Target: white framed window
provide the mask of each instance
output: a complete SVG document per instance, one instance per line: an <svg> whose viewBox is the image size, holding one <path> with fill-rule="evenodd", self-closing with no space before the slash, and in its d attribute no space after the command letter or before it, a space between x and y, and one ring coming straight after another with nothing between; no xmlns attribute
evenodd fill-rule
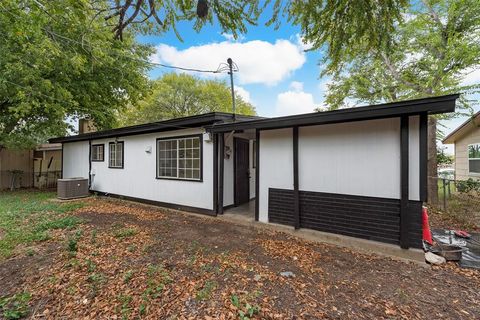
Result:
<svg viewBox="0 0 480 320"><path fill-rule="evenodd" d="M123 141L121 142L110 142L109 145L109 168L118 168L123 169L124 165L124 143Z"/></svg>
<svg viewBox="0 0 480 320"><path fill-rule="evenodd" d="M468 152L469 172L471 173L480 174L480 143L478 144L472 144L468 145Z"/></svg>
<svg viewBox="0 0 480 320"><path fill-rule="evenodd" d="M91 147L91 160L95 162L103 162L104 160L104 144L93 144Z"/></svg>
<svg viewBox="0 0 480 320"><path fill-rule="evenodd" d="M174 179L187 180L202 181L202 135L196 135L194 136L187 136L157 139L157 173L156 177L160 179Z"/></svg>

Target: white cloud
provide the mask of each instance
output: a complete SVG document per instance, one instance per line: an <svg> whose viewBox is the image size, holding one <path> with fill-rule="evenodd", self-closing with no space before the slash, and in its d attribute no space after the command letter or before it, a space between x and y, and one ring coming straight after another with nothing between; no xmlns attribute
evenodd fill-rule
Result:
<svg viewBox="0 0 480 320"><path fill-rule="evenodd" d="M314 45L310 42L305 42L304 38L299 34L296 34L295 37L297 45L301 48L301 50L305 51L306 50L310 50L313 46Z"/></svg>
<svg viewBox="0 0 480 320"><path fill-rule="evenodd" d="M234 75L240 84L247 84L260 83L269 85L273 85L288 77L294 71L302 67L306 60L305 54L298 45L290 41L282 39L278 39L274 43L258 40L243 42L234 42L226 41L191 47L181 50L165 44L161 44L156 47L156 52L150 60L157 63L162 63L189 68L212 70L216 70L220 63L225 63L230 56L238 66L239 72ZM202 74L200 75L207 76L212 74ZM224 77L226 75L216 75Z"/></svg>
<svg viewBox="0 0 480 320"><path fill-rule="evenodd" d="M314 102L314 99L312 94L301 91L287 91L280 93L277 97L276 106L276 110L275 112L277 116L293 115L294 114L310 113L315 111L314 109L319 106L319 105Z"/></svg>
<svg viewBox="0 0 480 320"><path fill-rule="evenodd" d="M470 68L464 72L464 76L465 75L462 82L462 85L469 85L480 84L480 68Z"/></svg>
<svg viewBox="0 0 480 320"><path fill-rule="evenodd" d="M245 38L245 36L241 34L237 36L237 38L236 40L233 34L226 33L222 33L221 36L222 36L228 41L243 41Z"/></svg>
<svg viewBox="0 0 480 320"><path fill-rule="evenodd" d="M247 91L247 90L240 86L235 86L235 92L242 97L242 99L246 102L251 102L250 96L250 92Z"/></svg>
<svg viewBox="0 0 480 320"><path fill-rule="evenodd" d="M297 92L299 91L303 91L303 83L298 81L292 81L290 85L290 88Z"/></svg>

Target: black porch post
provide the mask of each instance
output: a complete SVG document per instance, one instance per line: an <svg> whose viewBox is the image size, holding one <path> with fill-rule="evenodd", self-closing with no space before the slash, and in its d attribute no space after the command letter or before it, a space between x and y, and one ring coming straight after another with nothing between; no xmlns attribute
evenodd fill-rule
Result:
<svg viewBox="0 0 480 320"><path fill-rule="evenodd" d="M255 162L256 160L255 179L255 221L259 221L259 204L260 200L259 187L260 157L260 130L256 128L256 142L255 144L256 148L255 153L256 151L256 155Z"/></svg>
<svg viewBox="0 0 480 320"><path fill-rule="evenodd" d="M218 143L217 134L213 134L213 138L212 136L213 142L213 214L216 216L218 213Z"/></svg>
<svg viewBox="0 0 480 320"><path fill-rule="evenodd" d="M220 133L218 136L219 162L218 187L218 214L223 214L223 207L224 185L224 134Z"/></svg>
<svg viewBox="0 0 480 320"><path fill-rule="evenodd" d="M408 205L409 197L409 116L402 116L400 122L400 244L401 248L408 249L409 247L409 215Z"/></svg>
<svg viewBox="0 0 480 320"><path fill-rule="evenodd" d="M299 190L299 185L298 170L299 172L298 163L298 127L293 127L293 178L294 200L294 228L299 230L300 226L300 211Z"/></svg>
<svg viewBox="0 0 480 320"><path fill-rule="evenodd" d="M419 117L419 143L420 151L419 149L420 161L419 173L420 179L420 201L425 202L427 201L428 194L428 190L427 186L428 182L428 171L427 167L428 155L428 146L427 148L428 140L428 116L426 113L422 113Z"/></svg>

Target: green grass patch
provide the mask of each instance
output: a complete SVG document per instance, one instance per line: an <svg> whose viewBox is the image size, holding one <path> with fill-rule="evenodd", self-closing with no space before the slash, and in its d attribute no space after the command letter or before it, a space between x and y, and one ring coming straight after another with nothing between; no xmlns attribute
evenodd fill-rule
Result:
<svg viewBox="0 0 480 320"><path fill-rule="evenodd" d="M4 319L20 319L27 316L29 313L29 306L28 304L31 298L31 294L27 292L21 292L23 293L18 293L12 296L0 298L0 310L2 311L2 315Z"/></svg>
<svg viewBox="0 0 480 320"><path fill-rule="evenodd" d="M21 244L28 245L34 242L47 240L50 238L49 234L49 230L56 229L70 229L82 222L79 218L67 215L68 213L85 205L80 202L56 202L51 200L55 198L55 193L51 192L29 191L12 191L14 192L4 191L0 197L0 260L7 258L11 255L16 246Z"/></svg>

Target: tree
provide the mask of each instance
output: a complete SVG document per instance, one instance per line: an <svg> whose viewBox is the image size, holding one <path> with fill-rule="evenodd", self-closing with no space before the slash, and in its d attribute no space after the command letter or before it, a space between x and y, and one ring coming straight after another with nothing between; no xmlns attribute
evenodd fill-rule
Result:
<svg viewBox="0 0 480 320"><path fill-rule="evenodd" d="M187 74L183 74L169 73L156 80L151 82L149 94L135 105L129 108L119 116L121 125L130 125L158 121L172 118L195 115L214 111L221 112L232 112L232 101L230 88L225 82L214 80L203 80ZM236 101L236 113L247 115L255 115L255 108L236 93L235 99Z"/></svg>
<svg viewBox="0 0 480 320"><path fill-rule="evenodd" d="M138 100L146 88L147 80L144 75L150 66L145 61L153 51L147 46L138 44L130 32L124 33L123 42L113 40L110 28L100 19L96 17L87 0L59 0L55 1L3 0L0 4L0 53L0 144L9 147L30 147L39 142L43 142L49 137L66 134L72 127L71 122L80 117L93 119L97 127L101 129L113 127L117 111ZM96 2L105 6L107 2Z"/></svg>
<svg viewBox="0 0 480 320"><path fill-rule="evenodd" d="M392 43L388 50L382 47L373 47L357 54L349 60L344 61L345 68L328 70L333 79L326 95L326 104L332 109L348 106L347 98L360 103L376 103L462 92L459 107L465 109L471 108L473 102L467 96L479 92L480 84L462 84L465 75L480 66L480 3L476 0L426 0L410 8L405 15L405 21L397 25L392 35ZM437 117L429 117L428 176L437 177L437 153L436 149ZM431 202L437 202L437 185L434 179L429 179L429 197Z"/></svg>

